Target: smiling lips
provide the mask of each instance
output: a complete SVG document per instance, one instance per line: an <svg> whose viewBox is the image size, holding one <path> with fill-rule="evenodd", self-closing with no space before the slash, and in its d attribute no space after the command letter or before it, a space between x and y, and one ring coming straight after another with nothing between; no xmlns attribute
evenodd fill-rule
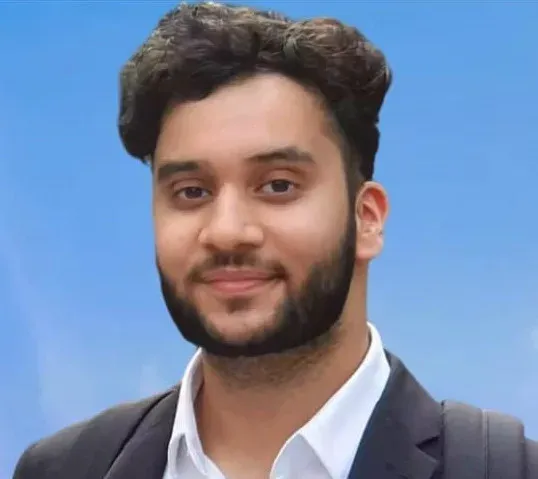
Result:
<svg viewBox="0 0 538 479"><path fill-rule="evenodd" d="M266 271L241 269L220 269L204 274L202 278L203 282L208 285L217 292L223 295L239 295L249 293L256 289L264 286L276 279L275 275Z"/></svg>

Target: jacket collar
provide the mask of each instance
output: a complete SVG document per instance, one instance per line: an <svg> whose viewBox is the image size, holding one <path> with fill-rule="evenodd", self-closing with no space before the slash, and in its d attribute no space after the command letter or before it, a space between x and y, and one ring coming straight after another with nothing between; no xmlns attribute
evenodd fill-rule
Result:
<svg viewBox="0 0 538 479"><path fill-rule="evenodd" d="M158 402L140 424L133 436L126 444L118 456L104 479L162 479L167 459L167 448L171 433L175 410L178 398L179 386Z"/></svg>
<svg viewBox="0 0 538 479"><path fill-rule="evenodd" d="M430 479L439 466L439 459L428 452L434 449L440 450L439 440L441 432L442 416L441 407L421 386L398 358L387 352L387 357L391 366L391 373L385 390L370 420L362 440L348 479L404 479Z"/></svg>

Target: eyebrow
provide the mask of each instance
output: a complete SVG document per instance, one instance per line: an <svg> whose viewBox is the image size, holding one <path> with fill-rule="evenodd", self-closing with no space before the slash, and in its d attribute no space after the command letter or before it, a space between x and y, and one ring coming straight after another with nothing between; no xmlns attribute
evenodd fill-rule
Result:
<svg viewBox="0 0 538 479"><path fill-rule="evenodd" d="M163 182L173 175L184 172L192 172L196 171L200 169L200 163L195 160L170 160L165 163L157 168L157 178L158 182Z"/></svg>
<svg viewBox="0 0 538 479"><path fill-rule="evenodd" d="M248 162L265 164L275 162L305 163L314 164L313 156L309 153L296 147L285 147L272 150L261 152L247 158ZM176 160L165 160L164 164L157 168L157 178L158 182L163 182L173 175L180 173L185 173L199 171L202 164L208 161L204 160L186 159L188 160L174 159Z"/></svg>
<svg viewBox="0 0 538 479"><path fill-rule="evenodd" d="M310 153L295 147L286 147L278 149L260 153L248 158L249 161L260 163L269 163L279 161L297 163L315 163Z"/></svg>

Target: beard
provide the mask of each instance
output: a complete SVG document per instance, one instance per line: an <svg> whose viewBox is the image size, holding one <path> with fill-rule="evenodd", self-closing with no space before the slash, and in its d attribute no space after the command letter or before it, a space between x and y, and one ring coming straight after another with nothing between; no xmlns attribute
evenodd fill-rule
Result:
<svg viewBox="0 0 538 479"><path fill-rule="evenodd" d="M178 294L173 281L165 275L161 266L157 263L163 297L170 315L179 331L187 341L199 347L212 356L233 358L244 357L258 357L263 355L285 353L314 343L328 333L338 323L348 296L354 268L356 248L356 228L354 216L350 214L345 229L336 246L325 259L312 265L306 279L297 294L289 293L273 313L273 320L262 331L258 331L249 338L240 342L228 340L211 326L207 319L187 297ZM231 255L220 255L211 259L211 266L219 266L247 264L246 255L238 253ZM280 265L274 265L275 271L282 273L286 270ZM237 304L235 308L240 309L242 304ZM191 279L196 274L192 272Z"/></svg>

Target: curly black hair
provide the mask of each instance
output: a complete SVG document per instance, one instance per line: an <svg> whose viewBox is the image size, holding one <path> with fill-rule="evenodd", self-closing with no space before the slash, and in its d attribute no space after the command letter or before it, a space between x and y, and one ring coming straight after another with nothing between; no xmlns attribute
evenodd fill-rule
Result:
<svg viewBox="0 0 538 479"><path fill-rule="evenodd" d="M346 163L364 180L372 179L375 159L379 144L378 116L393 76L385 58L357 29L330 18L316 18L297 22L275 12L209 2L193 4L182 4L165 15L149 37L121 70L119 132L125 148L129 154L150 163L155 149L164 112L172 104L203 99L220 87L238 79L265 72L276 72L295 80L318 93L344 142Z"/></svg>

